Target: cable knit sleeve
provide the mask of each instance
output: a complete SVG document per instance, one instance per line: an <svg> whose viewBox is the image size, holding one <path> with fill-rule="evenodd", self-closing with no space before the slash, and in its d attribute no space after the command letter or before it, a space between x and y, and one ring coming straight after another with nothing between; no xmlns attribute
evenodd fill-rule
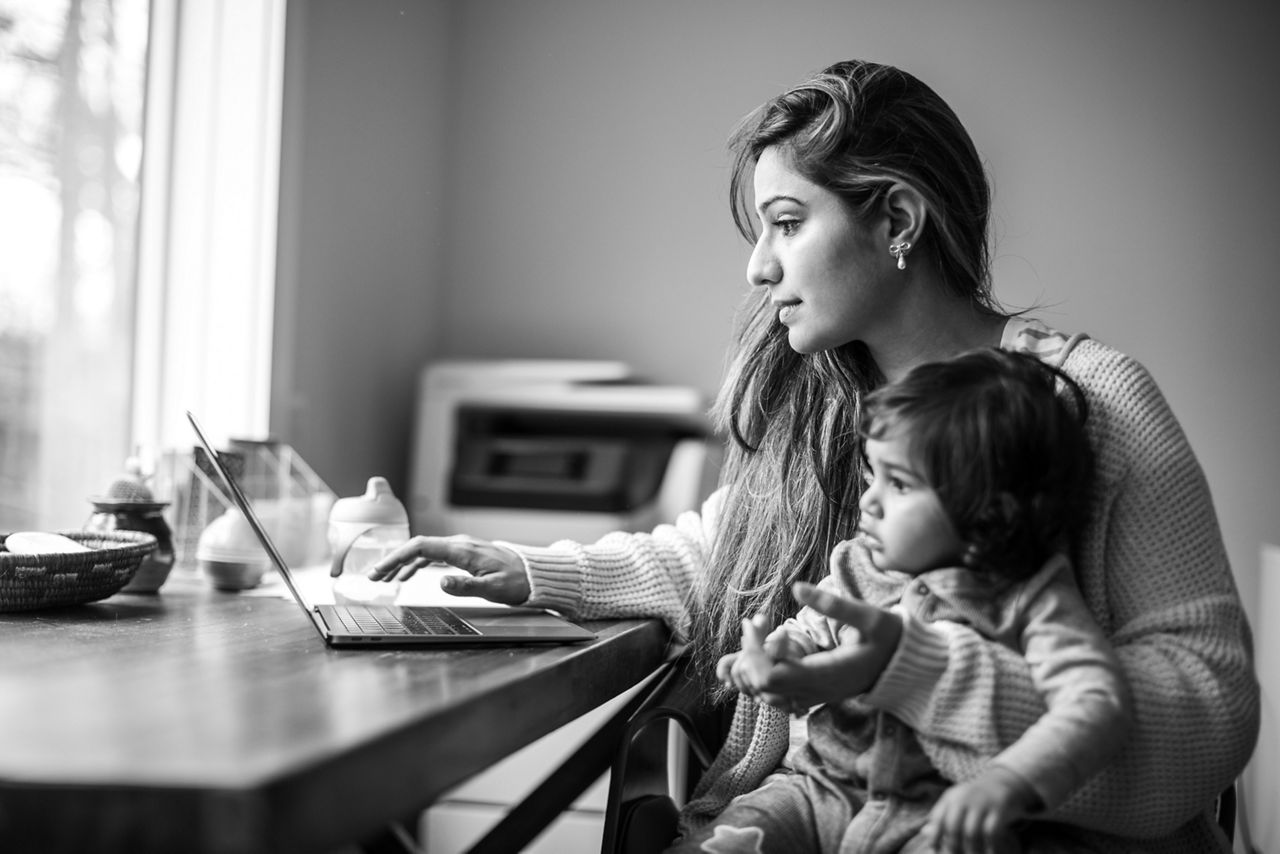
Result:
<svg viewBox="0 0 1280 854"><path fill-rule="evenodd" d="M664 620L679 642L688 638L693 580L706 562L723 493L716 492L704 503L700 513L686 511L672 524L662 524L649 533L612 532L592 545L563 540L544 548L501 542L522 556L529 576L531 593L526 604L558 611L579 619L639 617L657 617Z"/></svg>
<svg viewBox="0 0 1280 854"><path fill-rule="evenodd" d="M1090 519L1074 550L1080 585L1088 605L1112 643L1132 689L1135 727L1118 758L1051 815L1057 820L1119 836L1178 839L1195 831L1191 822L1240 773L1253 749L1259 724L1259 689L1253 673L1250 633L1227 560L1206 480L1177 421L1150 375L1137 362L1095 341L1080 341L1062 366L1084 389L1091 407L1088 426L1098 465ZM990 757L1013 741L1045 711L1023 660L961 626L910 624L895 655L867 699L913 725L938 769L953 779L971 779Z"/></svg>

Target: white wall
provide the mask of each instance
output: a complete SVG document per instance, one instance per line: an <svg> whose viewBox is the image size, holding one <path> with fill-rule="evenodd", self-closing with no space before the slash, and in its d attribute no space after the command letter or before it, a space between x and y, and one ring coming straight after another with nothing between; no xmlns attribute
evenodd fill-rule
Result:
<svg viewBox="0 0 1280 854"><path fill-rule="evenodd" d="M900 65L929 82L958 110L990 164L996 196L997 292L1010 304L1044 303L1040 316L1063 329L1084 330L1142 359L1162 385L1207 471L1240 587L1255 621L1277 618L1255 612L1260 544L1280 541L1280 458L1273 438L1280 419L1277 265L1280 260L1280 171L1274 165L1280 128L1280 55L1272 3L1090 0L1054 3L997 0L766 3L761 0L443 0L420 3L314 0L304 3L306 26L294 29L291 50L305 55L302 107L284 153L299 163L290 222L298 336L287 407L273 422L341 492L355 490L366 474L405 463L411 366L438 355L623 358L657 381L692 383L711 394L719 381L732 313L745 294L746 247L733 230L726 208L726 135L740 115L810 71L841 58L863 57ZM330 345L340 328L350 328L341 349Z"/></svg>
<svg viewBox="0 0 1280 854"><path fill-rule="evenodd" d="M439 305L446 280L440 273L452 219L443 189L449 166L445 146L451 121L447 105L451 86L449 4L440 0L401 3L384 0L296 0L288 4L276 321L271 431L294 445L340 495L359 494L370 475L387 475L402 496L414 389L421 364L438 352Z"/></svg>
<svg viewBox="0 0 1280 854"><path fill-rule="evenodd" d="M1086 330L1142 359L1160 380L1209 470L1235 559L1248 581L1255 573L1258 542L1280 529L1280 466L1266 439L1280 420L1280 386L1272 374L1280 344L1267 325L1280 318L1280 299L1268 274L1277 259L1275 198L1280 186L1271 151L1280 116L1265 87L1280 67L1267 53L1252 4L1203 4L1176 12L1160 2L1027 4L1019 2L883 3L600 3L593 0L469 0L458 8L455 135L449 192L455 217L446 263L444 347L453 354L622 356L658 378L716 388L732 312L747 289L742 275L748 250L732 231L725 204L725 138L732 124L759 101L826 62L857 55L901 65L928 81L957 108L989 161L996 191L997 293L1014 304L1046 303L1042 316L1063 328Z"/></svg>

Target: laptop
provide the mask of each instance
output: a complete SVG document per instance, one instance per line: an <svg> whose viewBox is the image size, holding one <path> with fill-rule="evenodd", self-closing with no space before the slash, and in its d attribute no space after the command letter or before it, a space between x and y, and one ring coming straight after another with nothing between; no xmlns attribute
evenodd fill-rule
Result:
<svg viewBox="0 0 1280 854"><path fill-rule="evenodd" d="M187 411L187 416L203 449L226 487L231 498L244 516L283 580L290 595L302 609L327 644L334 647L413 646L560 644L593 640L596 634L546 611L529 608L451 606L343 605L310 605L302 595L293 575L237 482L208 440L194 415Z"/></svg>

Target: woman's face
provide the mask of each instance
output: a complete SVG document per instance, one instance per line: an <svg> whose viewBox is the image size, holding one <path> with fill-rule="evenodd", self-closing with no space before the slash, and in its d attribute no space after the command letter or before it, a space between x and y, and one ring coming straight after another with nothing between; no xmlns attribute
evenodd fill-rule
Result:
<svg viewBox="0 0 1280 854"><path fill-rule="evenodd" d="M877 238L868 226L857 221L838 196L794 172L775 146L763 151L754 172L754 191L761 230L746 270L750 284L768 287L768 298L777 312L778 321L787 327L790 346L799 353L815 353L859 339L875 349L874 335L882 325L892 292L887 272L896 269L888 253L887 224L880 228L886 235Z"/></svg>
<svg viewBox="0 0 1280 854"><path fill-rule="evenodd" d="M860 500L860 515L857 538L868 551L875 566L883 571L896 571L914 574L959 563L965 548L938 496L913 463L905 436L899 429L879 439L866 438L865 445L869 474L867 486Z"/></svg>

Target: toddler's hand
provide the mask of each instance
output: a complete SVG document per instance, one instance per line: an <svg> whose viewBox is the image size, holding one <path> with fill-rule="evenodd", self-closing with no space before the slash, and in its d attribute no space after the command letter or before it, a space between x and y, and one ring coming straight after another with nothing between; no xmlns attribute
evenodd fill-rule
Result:
<svg viewBox="0 0 1280 854"><path fill-rule="evenodd" d="M725 686L796 715L805 714L807 707L786 696L771 692L766 688L777 668L803 655L803 649L788 635L780 629L766 638L767 620L762 614L743 621L743 649L739 652L724 656L717 664L716 675Z"/></svg>
<svg viewBox="0 0 1280 854"><path fill-rule="evenodd" d="M934 850L951 854L1000 854L1017 849L1010 827L1036 805L1039 797L1021 775L999 765L992 765L977 779L954 785L945 791L933 809L922 833Z"/></svg>
<svg viewBox="0 0 1280 854"><path fill-rule="evenodd" d="M759 615L750 620L743 620L743 632L742 651L725 656L717 663L717 676L725 685L749 696L756 696L774 663L769 654L764 650L762 641L764 618Z"/></svg>

